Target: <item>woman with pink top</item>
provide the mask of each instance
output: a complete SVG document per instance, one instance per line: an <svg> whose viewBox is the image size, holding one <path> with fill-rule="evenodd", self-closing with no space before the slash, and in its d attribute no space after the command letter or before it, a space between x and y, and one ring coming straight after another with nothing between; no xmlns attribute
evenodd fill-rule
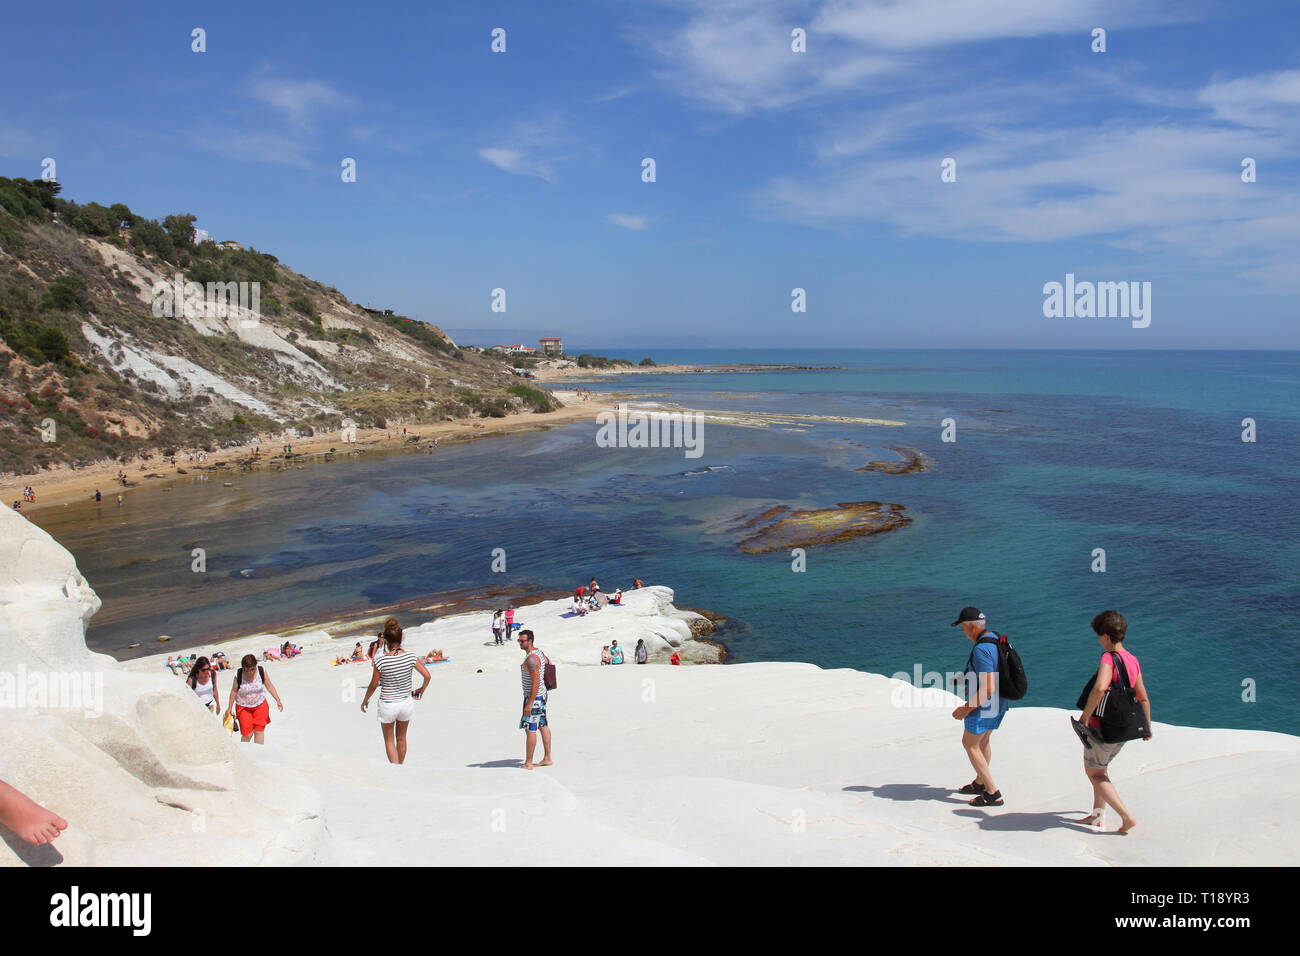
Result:
<svg viewBox="0 0 1300 956"><path fill-rule="evenodd" d="M1118 611L1109 610L1097 615L1090 624L1104 650L1094 683L1085 703L1080 721L1088 727L1084 756L1085 772L1093 789L1093 808L1091 813L1080 822L1100 828L1104 826L1105 807L1108 803L1120 814L1121 824L1117 832L1127 835L1137 823L1121 800L1107 773L1109 764L1124 746L1125 741L1106 743L1101 738L1101 723L1096 713L1103 696L1114 680L1118 682L1116 669L1123 668L1126 686L1131 687L1145 715L1146 741L1151 739L1150 703L1137 658L1123 647L1127 627L1125 619Z"/></svg>

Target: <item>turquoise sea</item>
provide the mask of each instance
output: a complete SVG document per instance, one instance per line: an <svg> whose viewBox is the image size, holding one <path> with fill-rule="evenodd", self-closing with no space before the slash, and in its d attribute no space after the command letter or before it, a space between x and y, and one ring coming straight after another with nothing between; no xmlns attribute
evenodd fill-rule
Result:
<svg viewBox="0 0 1300 956"><path fill-rule="evenodd" d="M1300 353L1016 351L654 351L657 362L778 363L839 367L833 370L592 378L589 387L697 408L902 420L902 429L820 421L800 430L705 425L703 457L687 460L680 449L598 449L595 422L440 448L436 455L369 456L284 473L243 476L231 490L219 481L133 491L122 510L77 505L39 521L72 551L106 605L89 632L91 646L125 658L126 645L172 634L175 646L297 619L326 619L343 610L381 606L452 589L507 585L571 588L595 575L605 589L640 578L674 587L679 603L717 610L732 619L722 635L734 661L787 660L888 673L960 670L970 646L949 625L962 605L976 604L1019 648L1031 678L1030 705L1070 707L1101 654L1088 622L1098 611L1117 607L1129 620L1128 648L1141 660L1158 721L1296 732L1300 727L1300 503ZM870 499L901 503L915 521L898 532L810 548L804 573L793 572L789 552L740 553L732 520L777 505L817 507ZM890 475L854 470L895 443L921 449L935 464L922 474ZM492 549L506 548L507 572L491 572ZM207 572L191 571L192 548L205 548ZM956 421L956 442L940 440L945 417ZM1241 441L1245 418L1256 422L1257 442ZM1105 549L1106 572L1092 571L1096 548Z"/></svg>

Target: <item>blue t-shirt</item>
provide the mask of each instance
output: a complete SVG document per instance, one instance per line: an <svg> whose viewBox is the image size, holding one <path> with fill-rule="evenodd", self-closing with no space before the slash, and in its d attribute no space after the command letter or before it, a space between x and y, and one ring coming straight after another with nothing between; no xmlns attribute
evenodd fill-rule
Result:
<svg viewBox="0 0 1300 956"><path fill-rule="evenodd" d="M611 649L612 664L623 664L623 651L621 646Z"/></svg>
<svg viewBox="0 0 1300 956"><path fill-rule="evenodd" d="M977 676L990 672L996 675L999 673L999 651L996 643L981 643L975 645L972 656L971 669ZM1010 701L998 693L996 711L988 700L982 707L972 713L978 716L989 717L1001 716L1009 707ZM972 699L979 686L968 675L968 700ZM997 689L997 680L995 676L995 689Z"/></svg>

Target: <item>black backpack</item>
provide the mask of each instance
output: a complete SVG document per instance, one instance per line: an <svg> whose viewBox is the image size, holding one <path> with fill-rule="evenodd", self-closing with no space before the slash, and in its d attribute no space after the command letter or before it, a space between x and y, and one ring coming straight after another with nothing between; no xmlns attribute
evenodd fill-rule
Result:
<svg viewBox="0 0 1300 956"><path fill-rule="evenodd" d="M242 666L236 671L235 680L236 689L242 686ZM264 684L265 682L265 674L261 665L258 665L258 671L259 677Z"/></svg>
<svg viewBox="0 0 1300 956"><path fill-rule="evenodd" d="M1104 743L1116 743L1150 736L1151 732L1146 719L1145 711L1136 697L1136 691L1130 682L1126 667L1121 657L1112 650L1112 681L1104 693L1095 713L1100 723L1100 735ZM1080 697L1079 708L1085 707L1098 675L1094 674Z"/></svg>
<svg viewBox="0 0 1300 956"><path fill-rule="evenodd" d="M990 642L998 647L998 678L997 694L1008 700L1022 700L1027 694L1027 677L1020 656L1010 644L1006 635L999 636L994 632L986 630L976 641L976 645ZM969 673L973 666L973 648L966 669Z"/></svg>

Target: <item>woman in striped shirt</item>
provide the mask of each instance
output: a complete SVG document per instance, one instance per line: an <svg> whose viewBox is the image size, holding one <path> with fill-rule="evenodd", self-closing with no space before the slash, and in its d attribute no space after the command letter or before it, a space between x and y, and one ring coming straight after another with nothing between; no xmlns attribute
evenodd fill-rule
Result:
<svg viewBox="0 0 1300 956"><path fill-rule="evenodd" d="M373 659L373 675L361 706L362 713L367 711L368 704L376 689L380 689L378 713L388 758L391 763L403 764L407 750L407 729L414 712L414 700L420 700L430 681L430 673L416 656L402 649L402 630L395 618L390 617L385 622L381 636L385 647L377 650ZM412 670L418 671L423 679L423 686L412 692Z"/></svg>

